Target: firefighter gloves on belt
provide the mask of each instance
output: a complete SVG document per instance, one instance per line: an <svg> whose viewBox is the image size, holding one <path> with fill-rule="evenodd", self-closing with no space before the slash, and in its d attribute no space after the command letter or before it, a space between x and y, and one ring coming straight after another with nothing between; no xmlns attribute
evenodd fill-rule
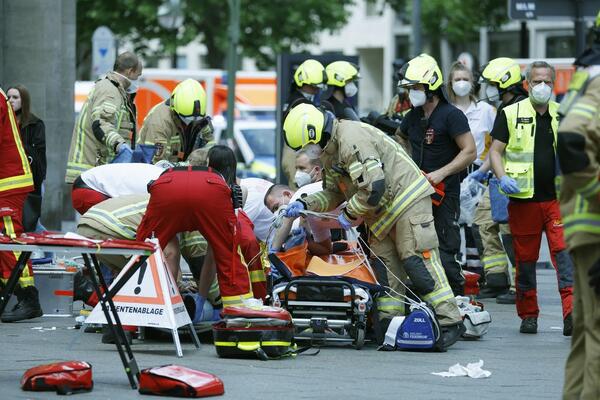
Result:
<svg viewBox="0 0 600 400"><path fill-rule="evenodd" d="M600 260L597 261L591 266L588 272L589 278L589 283L596 293L596 294L600 296Z"/></svg>
<svg viewBox="0 0 600 400"><path fill-rule="evenodd" d="M289 218L296 218L300 216L300 212L306 209L305 204L299 201L295 201L291 203L290 203L285 210L284 215Z"/></svg>
<svg viewBox="0 0 600 400"><path fill-rule="evenodd" d="M504 175L500 180L500 187L504 193L509 194L513 194L518 193L521 191L517 184L517 182L512 178L507 175Z"/></svg>

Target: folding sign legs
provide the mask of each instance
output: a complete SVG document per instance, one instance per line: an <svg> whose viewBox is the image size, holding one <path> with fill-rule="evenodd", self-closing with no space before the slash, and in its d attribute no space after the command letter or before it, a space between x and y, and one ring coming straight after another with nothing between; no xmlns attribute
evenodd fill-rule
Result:
<svg viewBox="0 0 600 400"><path fill-rule="evenodd" d="M139 368L136 361L130 346L126 339L124 331L112 299L112 295L108 292L108 288L100 270L100 266L94 254L83 254L84 263L90 274L91 279L109 328L115 340L115 344L127 375L132 389L137 389L137 380L139 380ZM140 256L137 263L132 266L131 271L137 270L147 257Z"/></svg>

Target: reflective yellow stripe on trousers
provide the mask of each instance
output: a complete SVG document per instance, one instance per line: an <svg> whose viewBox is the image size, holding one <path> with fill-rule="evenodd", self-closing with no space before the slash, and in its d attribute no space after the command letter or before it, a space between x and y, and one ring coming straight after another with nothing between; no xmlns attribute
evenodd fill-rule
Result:
<svg viewBox="0 0 600 400"><path fill-rule="evenodd" d="M34 280L33 276L31 276L29 271L29 267L26 266L23 270L22 274L19 279L19 283L21 287L34 286ZM12 220L10 216L4 216L3 221L6 233L9 237L14 238L16 237L14 226ZM12 251L13 254L16 260L18 260L22 252L18 252ZM2 277L2 280L4 283L8 280Z"/></svg>

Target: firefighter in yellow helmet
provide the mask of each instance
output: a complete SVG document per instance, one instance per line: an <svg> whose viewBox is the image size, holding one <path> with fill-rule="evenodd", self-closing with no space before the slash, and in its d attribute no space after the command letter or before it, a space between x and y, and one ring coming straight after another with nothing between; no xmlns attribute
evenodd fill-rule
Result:
<svg viewBox="0 0 600 400"><path fill-rule="evenodd" d="M283 127L286 144L296 151L310 143L316 143L321 150L320 158L323 165L323 190L289 204L286 210L286 217L297 218L302 209L320 212L331 211L346 200L347 204L337 219L343 228L349 229L361 216L369 229L371 249L380 257L395 276L404 279L408 275L421 297L433 306L443 329L443 347L450 347L465 330L455 300L441 264L430 196L434 191L425 177L400 145L387 135L373 126L358 121L338 120L329 111L321 111L312 105L302 104L292 109L285 119ZM403 285L390 275L391 296L385 296L377 307L388 317L404 313L403 304L394 297L393 292L404 292Z"/></svg>
<svg viewBox="0 0 600 400"><path fill-rule="evenodd" d="M327 77L327 84L328 88L324 95L323 107L331 112L339 119L359 120L358 114L349 99L357 95L358 91L357 81L360 77L357 66L347 61L336 61L329 64L325 69Z"/></svg>
<svg viewBox="0 0 600 400"><path fill-rule="evenodd" d="M474 230L481 238L483 249L482 261L484 269L485 285L480 292L479 298L495 298L499 304L516 304L515 269L510 275L508 260L514 266L516 265L512 243L512 236L508 224L495 222L492 218L491 209L490 192L487 188L479 204L474 217ZM489 102L498 106L498 115L500 115L503 108L526 98L528 95L522 85L522 78L519 64L511 58L501 57L492 60L481 68L480 83L486 83L486 97ZM489 157L478 169L468 176L483 183L488 179L491 168Z"/></svg>
<svg viewBox="0 0 600 400"><path fill-rule="evenodd" d="M405 115L398 130L400 138L409 142L412 152L412 159L423 172L430 184L436 188L433 211L435 226L440 243L440 258L450 284L455 295L462 294L464 287L464 279L460 265L457 261L461 241L458 220L460 210L459 199L461 175L476 158L476 146L466 117L462 111L449 103L446 97L442 73L434 58L425 53L410 60L402 67L399 85L408 89L412 109Z"/></svg>
<svg viewBox="0 0 600 400"><path fill-rule="evenodd" d="M283 119L292 108L300 104L305 103L313 104L320 107L320 95L322 91L326 89L327 76L324 67L319 61L312 59L307 59L298 66L294 73L294 80L291 86L290 93L283 107ZM297 189L294 182L295 168L295 155L291 149L287 146L283 146L282 161L282 169L288 183L292 189Z"/></svg>
<svg viewBox="0 0 600 400"><path fill-rule="evenodd" d="M594 41L574 62L578 68L571 81L568 93L561 104L559 111L564 117L560 124L557 145L557 151L563 175L560 197L561 211L564 217L565 237L574 262L574 288L573 333L570 353L566 365L563 399L594 399L600 397L600 342L598 334L600 330L600 256L600 233L598 229L600 222L600 186L598 177L600 176L600 150L598 146L600 142L600 11L592 30Z"/></svg>
<svg viewBox="0 0 600 400"><path fill-rule="evenodd" d="M138 138L138 144L155 145L156 147L153 163L163 160L174 162L184 161L193 150L209 145L213 143L213 129L210 117L206 115L206 108L207 102L205 90L197 80L187 79L178 84L173 91L169 99L154 106L145 119Z"/></svg>

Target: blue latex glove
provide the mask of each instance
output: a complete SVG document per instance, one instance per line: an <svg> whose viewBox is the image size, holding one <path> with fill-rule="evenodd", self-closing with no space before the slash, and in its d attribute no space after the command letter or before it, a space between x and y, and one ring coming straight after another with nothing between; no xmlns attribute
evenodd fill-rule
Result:
<svg viewBox="0 0 600 400"><path fill-rule="evenodd" d="M340 225L344 230L348 230L352 228L352 224L350 220L348 220L344 212L343 212L341 213L340 213L337 219Z"/></svg>
<svg viewBox="0 0 600 400"><path fill-rule="evenodd" d="M500 187L503 192L507 194L513 194L518 193L521 191L517 184L517 182L512 178L507 175L504 175L500 180Z"/></svg>
<svg viewBox="0 0 600 400"><path fill-rule="evenodd" d="M289 204L288 204L284 212L285 217L292 218L296 218L300 216L300 212L306 209L303 203L299 201L295 201Z"/></svg>
<svg viewBox="0 0 600 400"><path fill-rule="evenodd" d="M468 175L468 177L479 182L483 182L487 177L488 176L488 172L484 172L480 170L475 170Z"/></svg>
<svg viewBox="0 0 600 400"><path fill-rule="evenodd" d="M132 162L133 152L129 144L125 143L124 143L120 145L119 144L118 152L114 159L113 159L112 163L128 163Z"/></svg>
<svg viewBox="0 0 600 400"><path fill-rule="evenodd" d="M206 301L206 299L202 296L196 293L189 295L193 297L195 303L195 307L194 316L192 320L193 323L197 323L202 321L203 319L203 315L204 305Z"/></svg>

